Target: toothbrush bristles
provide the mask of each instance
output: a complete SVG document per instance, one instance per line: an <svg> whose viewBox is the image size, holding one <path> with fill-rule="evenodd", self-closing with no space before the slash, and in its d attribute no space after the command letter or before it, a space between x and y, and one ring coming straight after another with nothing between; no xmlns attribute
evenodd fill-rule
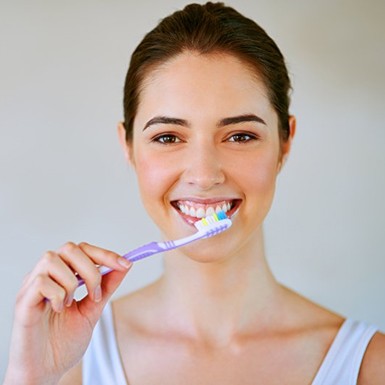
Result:
<svg viewBox="0 0 385 385"><path fill-rule="evenodd" d="M213 215L203 218L199 221L198 221L194 224L197 229L200 230L210 225L220 221L224 219L227 219L227 216L224 211L219 211L218 213L214 213Z"/></svg>
<svg viewBox="0 0 385 385"><path fill-rule="evenodd" d="M219 211L216 215L219 220L226 219L227 217L226 213L223 211Z"/></svg>

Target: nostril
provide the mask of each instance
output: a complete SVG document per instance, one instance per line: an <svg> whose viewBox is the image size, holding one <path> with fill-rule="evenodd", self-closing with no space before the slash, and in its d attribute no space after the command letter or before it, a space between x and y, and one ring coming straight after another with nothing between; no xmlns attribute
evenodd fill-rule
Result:
<svg viewBox="0 0 385 385"><path fill-rule="evenodd" d="M199 143L192 151L188 153L186 160L184 172L184 181L191 185L195 185L202 190L208 190L214 186L223 183L225 180L225 175L223 171L222 165L219 159L219 155L216 150L215 146Z"/></svg>
<svg viewBox="0 0 385 385"><path fill-rule="evenodd" d="M189 178L188 182L190 185L194 185L198 187L203 191L209 190L213 187L223 183L224 182L224 178L214 177L209 178L207 177L196 177L194 178Z"/></svg>
<svg viewBox="0 0 385 385"><path fill-rule="evenodd" d="M216 185L221 184L225 181L225 176L223 172L219 167L217 168L208 167L200 168L191 168L187 170L184 175L185 181L190 184L196 185L204 190L208 189Z"/></svg>

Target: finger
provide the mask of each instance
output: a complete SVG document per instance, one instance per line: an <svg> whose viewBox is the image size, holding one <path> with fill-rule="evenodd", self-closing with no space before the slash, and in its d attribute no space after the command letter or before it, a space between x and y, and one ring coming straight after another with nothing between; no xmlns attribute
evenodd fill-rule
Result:
<svg viewBox="0 0 385 385"><path fill-rule="evenodd" d="M80 242L79 246L86 254L92 256L92 259L98 264L102 266L106 266L112 268L113 270L124 271L128 269L132 266L132 262L129 261L122 257L118 254L112 251L108 250L89 244L85 242Z"/></svg>
<svg viewBox="0 0 385 385"><path fill-rule="evenodd" d="M33 271L26 275L23 281L21 288L19 292L21 296L28 290L30 290L31 283L35 280L38 275L45 275L50 277L66 290L68 298L72 296L71 295L77 287L77 279L75 275L72 270L68 267L58 254L52 251L47 251L41 258L34 268Z"/></svg>
<svg viewBox="0 0 385 385"><path fill-rule="evenodd" d="M48 276L49 275L42 274L38 274L31 279L25 290L19 293L16 303L16 313L22 316L22 319L32 323L38 320L36 317L40 317L41 313L44 309L48 300L54 311L59 312L63 310L66 294L66 290Z"/></svg>
<svg viewBox="0 0 385 385"><path fill-rule="evenodd" d="M97 304L88 297L84 298L80 301L76 303L83 315L85 313L92 323L96 323L100 316L102 312L104 307L108 301L111 297L127 274L128 270L123 271L113 271L106 275L102 277L102 300Z"/></svg>
<svg viewBox="0 0 385 385"><path fill-rule="evenodd" d="M74 293L78 286L78 279L73 271L57 253L51 251L47 251L43 256L36 269L35 274L37 273L49 275L55 282L65 289L66 293L66 305L70 306L74 297Z"/></svg>
<svg viewBox="0 0 385 385"><path fill-rule="evenodd" d="M102 282L102 289L104 294L104 298L105 297L107 301L113 294L117 289L123 280L126 276L128 271L131 269L132 265L129 269L122 272L118 271L113 271L103 277Z"/></svg>
<svg viewBox="0 0 385 385"><path fill-rule="evenodd" d="M103 276L101 288L102 288L102 303L101 305L103 308L105 304L116 290L132 266L133 263L125 259L116 253L84 242L79 244L80 248L89 255L92 255L95 260L101 265L110 267L114 270L108 274ZM88 306L87 300L82 306Z"/></svg>
<svg viewBox="0 0 385 385"><path fill-rule="evenodd" d="M92 258L92 256L86 254L79 246L72 242L68 242L59 249L58 253L63 260L80 276L85 283L88 293L94 302L99 302L101 299L101 275L96 265L97 261Z"/></svg>

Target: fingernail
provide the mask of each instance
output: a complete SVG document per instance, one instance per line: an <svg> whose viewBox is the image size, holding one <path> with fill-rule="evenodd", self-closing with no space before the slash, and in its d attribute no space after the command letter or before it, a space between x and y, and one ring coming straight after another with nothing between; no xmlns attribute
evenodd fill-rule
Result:
<svg viewBox="0 0 385 385"><path fill-rule="evenodd" d="M94 301L96 302L100 302L102 298L102 293L101 286L99 285L95 288L94 293Z"/></svg>
<svg viewBox="0 0 385 385"><path fill-rule="evenodd" d="M122 257L119 257L118 259L118 263L122 266L127 269L131 267L132 263L132 262L129 261Z"/></svg>

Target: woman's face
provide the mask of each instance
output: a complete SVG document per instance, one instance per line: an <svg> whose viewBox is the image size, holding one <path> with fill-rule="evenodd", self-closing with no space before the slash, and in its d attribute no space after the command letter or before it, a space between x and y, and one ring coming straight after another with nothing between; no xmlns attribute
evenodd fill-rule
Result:
<svg viewBox="0 0 385 385"><path fill-rule="evenodd" d="M277 115L270 103L265 86L247 66L233 56L216 54L202 55L188 52L175 57L149 73L144 82L133 130L133 140L128 147L129 156L135 169L143 202L149 214L167 239L174 239L188 235L196 231L193 222L220 209L224 209L233 221L233 226L227 231L217 236L186 247L185 252L193 258L206 261L240 253L258 231L271 205L280 161L280 146Z"/></svg>

